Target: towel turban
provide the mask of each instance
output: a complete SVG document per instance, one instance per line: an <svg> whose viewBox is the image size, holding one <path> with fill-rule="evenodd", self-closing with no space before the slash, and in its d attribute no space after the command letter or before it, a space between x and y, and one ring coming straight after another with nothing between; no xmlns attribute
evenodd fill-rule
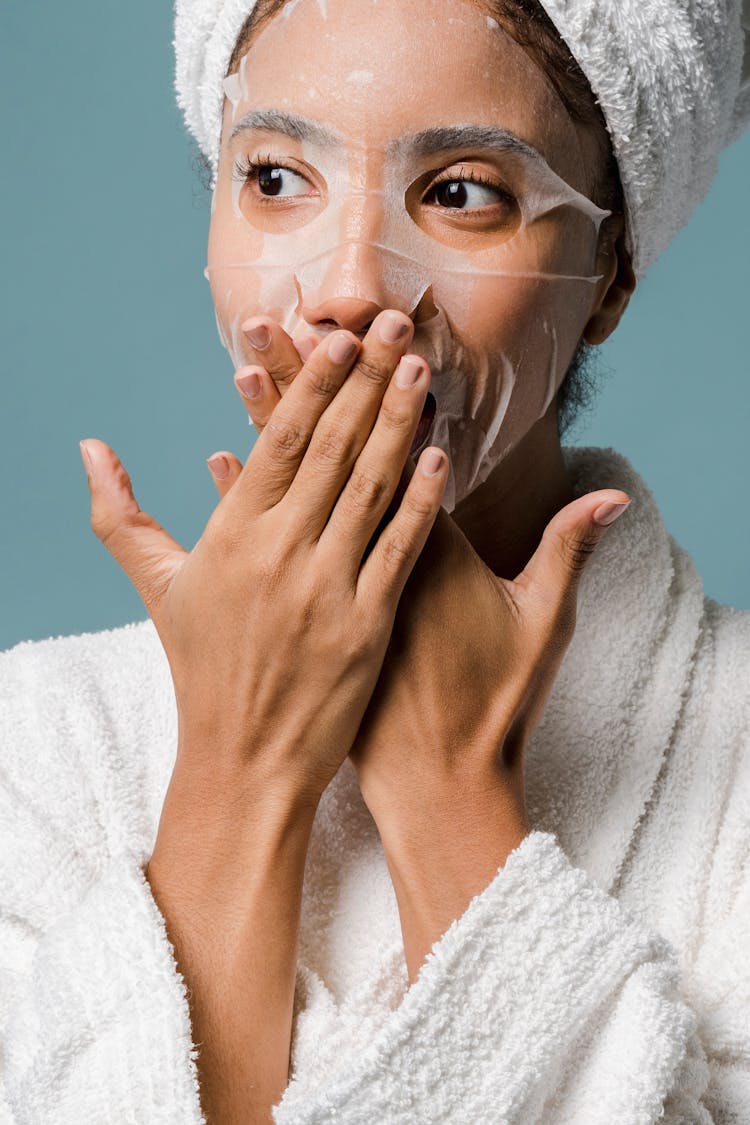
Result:
<svg viewBox="0 0 750 1125"><path fill-rule="evenodd" d="M607 123L625 195L626 239L639 280L685 224L708 191L717 170L719 154L750 125L750 0L568 0L541 0L544 7L590 83ZM175 0L175 92L187 126L211 165L213 187L216 179L223 104L223 78L238 35L253 6L253 0Z"/></svg>

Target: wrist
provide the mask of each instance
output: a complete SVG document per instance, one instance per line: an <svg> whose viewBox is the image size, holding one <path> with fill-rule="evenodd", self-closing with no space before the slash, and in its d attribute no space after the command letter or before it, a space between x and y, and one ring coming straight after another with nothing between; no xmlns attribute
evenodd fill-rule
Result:
<svg viewBox="0 0 750 1125"><path fill-rule="evenodd" d="M401 809L399 816L390 813L385 821L381 818L376 821L395 889L405 898L444 902L450 893L471 898L486 887L510 854L531 831L525 812L511 795L499 794L491 802L484 797L471 800L464 794L453 801L431 798Z"/></svg>
<svg viewBox="0 0 750 1125"><path fill-rule="evenodd" d="M190 794L191 790L220 809L229 803L246 813L255 810L264 815L271 805L279 817L310 813L313 819L327 782L304 772L304 754L298 751L283 753L271 745L268 737L252 737L247 733L239 740L235 734L223 734L214 726L208 731L193 721L179 720L178 725L177 753L170 786Z"/></svg>
<svg viewBox="0 0 750 1125"><path fill-rule="evenodd" d="M463 915L472 899L488 887L510 855L532 830L524 809L510 788L499 786L491 791L472 791L456 786L450 789L421 794L407 805L401 800L391 807L387 815L376 819L399 910L409 979L413 982L426 955L454 921Z"/></svg>
<svg viewBox="0 0 750 1125"><path fill-rule="evenodd" d="M264 789L262 785L234 786L216 784L218 779L204 783L176 768L166 793L153 851L145 872L159 905L172 916L190 914L196 929L201 919L212 929L230 914L240 922L251 914L258 901L274 897L294 903L300 898L308 846L317 805L306 797L302 799L293 791Z"/></svg>

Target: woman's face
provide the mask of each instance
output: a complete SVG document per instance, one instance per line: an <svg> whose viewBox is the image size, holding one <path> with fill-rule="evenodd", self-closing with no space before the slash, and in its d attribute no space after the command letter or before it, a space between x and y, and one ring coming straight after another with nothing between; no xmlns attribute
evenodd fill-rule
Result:
<svg viewBox="0 0 750 1125"><path fill-rule="evenodd" d="M344 326L361 336L380 308L399 308L416 322L412 350L430 363L437 410L430 431L421 441L447 450L452 470L443 504L450 511L481 482L549 408L600 292L598 227L605 214L586 199L594 157L593 139L580 134L544 73L472 0L357 0L291 0L254 39L237 72L226 81L221 147L209 235L207 271L220 332L236 368L257 359L240 327L250 317L265 313L279 321L294 339Z"/></svg>

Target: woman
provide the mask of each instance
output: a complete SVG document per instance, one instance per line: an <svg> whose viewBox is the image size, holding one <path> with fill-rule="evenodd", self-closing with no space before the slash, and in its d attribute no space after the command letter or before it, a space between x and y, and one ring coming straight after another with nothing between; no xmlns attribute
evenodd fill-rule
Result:
<svg viewBox="0 0 750 1125"><path fill-rule="evenodd" d="M196 0L177 9L178 98L211 166L214 191L207 271L219 325L259 437L244 467L228 452L216 479L221 501L189 555L136 503L125 468L102 441L83 442L95 531L138 588L150 618L119 630L18 646L0 660L5 700L3 958L5 1099L11 1121L726 1122L750 1119L750 1028L747 698L748 617L706 600L689 558L668 538L648 491L627 462L609 451L562 451L558 433L582 351L612 334L636 283L711 181L717 153L748 121L738 10L640 7L637 16L598 4L576 7L462 0L277 0L256 6Z"/></svg>

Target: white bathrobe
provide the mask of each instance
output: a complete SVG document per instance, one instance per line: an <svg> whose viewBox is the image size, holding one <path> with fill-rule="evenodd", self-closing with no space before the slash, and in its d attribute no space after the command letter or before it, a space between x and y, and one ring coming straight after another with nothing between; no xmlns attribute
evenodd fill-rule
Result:
<svg viewBox="0 0 750 1125"><path fill-rule="evenodd" d="M577 491L621 486L633 496L632 508L608 532L581 579L578 628L526 757L527 806L533 830L435 946L409 988L396 902L375 825L362 801L348 758L322 799L313 828L304 885L290 1083L273 1114L276 1125L410 1125L449 1122L459 1125L750 1123L750 781L749 696L750 616L707 600L691 561L666 533L649 490L625 460L610 450L566 450ZM185 984L143 870L150 856L176 749L176 709L166 657L150 619L111 630L20 644L0 655L0 981L2 1110L13 1125L193 1124L203 1121Z"/></svg>

